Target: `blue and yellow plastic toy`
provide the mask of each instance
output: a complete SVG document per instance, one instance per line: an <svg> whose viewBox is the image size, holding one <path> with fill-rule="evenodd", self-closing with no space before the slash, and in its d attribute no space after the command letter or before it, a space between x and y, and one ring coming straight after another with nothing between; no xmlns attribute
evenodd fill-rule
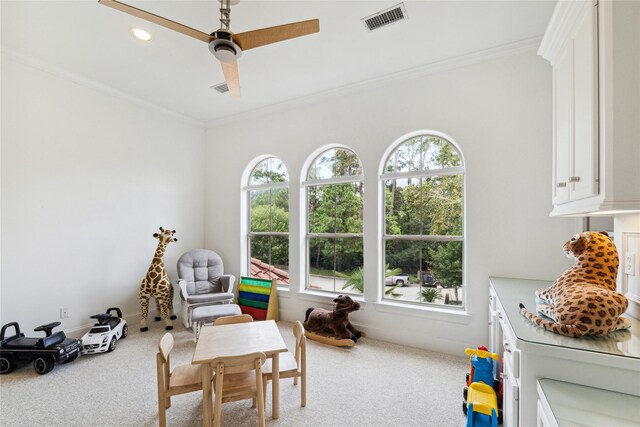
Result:
<svg viewBox="0 0 640 427"><path fill-rule="evenodd" d="M487 351L486 347L480 347L476 349L465 348L465 352L470 358L470 372L467 378L467 387L464 392L465 402L463 402L463 410L467 417L467 427L498 427L500 412L498 406L498 401L496 391L494 388L494 361L499 360L499 355Z"/></svg>

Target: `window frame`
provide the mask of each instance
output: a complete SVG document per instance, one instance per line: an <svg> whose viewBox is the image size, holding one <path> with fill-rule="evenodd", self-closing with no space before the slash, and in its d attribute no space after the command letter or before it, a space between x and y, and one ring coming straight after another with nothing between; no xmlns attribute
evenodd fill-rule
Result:
<svg viewBox="0 0 640 427"><path fill-rule="evenodd" d="M381 172L379 176L379 186L381 193L380 208L381 240L381 263L379 271L380 303L405 307L415 307L421 309L443 311L453 313L466 313L467 297L468 292L466 281L466 230L465 210L466 188L466 170L464 158L462 151L456 143L448 136L434 131L419 131L404 136L396 140L385 153L381 163ZM461 297L462 305L430 303L421 300L415 301L386 297L386 249L388 241L450 242L461 242L462 283L460 287L464 290ZM461 208L462 234L458 235L400 234L387 234L387 208L385 198L386 190L385 181L412 178L422 179L442 176L461 176ZM460 160L460 166L447 167L438 169L424 169L412 171L390 172L385 172L388 162L397 151L404 145L422 137L426 138L431 137L437 138L450 145Z"/></svg>
<svg viewBox="0 0 640 427"><path fill-rule="evenodd" d="M314 179L309 179L308 177L316 162L327 152L331 150L343 150L351 152L357 159L361 170L364 169L360 158L355 151L350 148L343 146L330 146L316 152L314 157L308 164L305 175L306 179L302 180L301 185L304 192L304 197L300 198L304 201L304 253L305 275L304 286L301 291L308 292L318 292L329 295L349 294L351 296L364 297L364 294L354 293L343 291L316 289L309 287L311 266L310 263L310 250L309 245L312 238L340 239L359 238L364 248L364 198L363 196L362 217L362 231L359 233L314 233L310 232L309 188L340 184L348 184L359 183L362 187L364 196L364 173L353 175L346 175L334 176L330 178ZM364 262L365 254L363 249L363 268ZM334 273L335 271L335 254L334 256Z"/></svg>
<svg viewBox="0 0 640 427"><path fill-rule="evenodd" d="M245 257L247 264L247 269L246 276L251 277L251 247L252 238L257 237L286 237L288 242L287 254L288 270L290 281L288 284L277 282L278 288L290 289L291 283L291 278L290 274L291 266L290 235L291 218L290 213L290 203L291 199L290 192L290 175L287 166L281 159L276 156L265 156L255 163L248 174L246 182L249 182L241 190L245 192L246 202L246 250ZM263 231L257 232L252 230L251 226L252 216L252 192L270 190L286 189L287 193L288 221L287 232ZM258 167L270 159L274 159L280 162L284 167L287 174L287 180L285 181L264 183L252 185L251 180ZM271 199L269 206L273 206Z"/></svg>

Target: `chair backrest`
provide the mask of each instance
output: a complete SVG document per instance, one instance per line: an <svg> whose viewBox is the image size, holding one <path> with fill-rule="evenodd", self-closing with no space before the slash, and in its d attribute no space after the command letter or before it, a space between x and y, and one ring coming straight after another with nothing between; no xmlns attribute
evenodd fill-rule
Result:
<svg viewBox="0 0 640 427"><path fill-rule="evenodd" d="M169 387L170 369L170 354L174 346L174 339L171 333L165 333L161 339L158 346L159 350L157 355L158 387L166 391Z"/></svg>
<svg viewBox="0 0 640 427"><path fill-rule="evenodd" d="M242 323L253 322L252 316L248 314L242 314L240 315L228 316L220 317L214 320L214 326L221 325L238 323Z"/></svg>
<svg viewBox="0 0 640 427"><path fill-rule="evenodd" d="M295 358L299 368L303 370L306 363L306 339L304 327L300 321L296 321L293 327L293 332L296 339L295 354Z"/></svg>
<svg viewBox="0 0 640 427"><path fill-rule="evenodd" d="M194 249L185 253L178 259L177 266L178 278L186 281L187 285L186 289L189 295L217 292L222 292L222 287L220 282L220 278L224 273L224 268L222 260L216 252L206 249Z"/></svg>
<svg viewBox="0 0 640 427"><path fill-rule="evenodd" d="M266 359L265 353L260 352L256 352L242 355L218 357L210 361L215 371L214 385L215 395L214 420L216 425L220 425L221 411L221 406L222 402L226 402L251 398L257 403L258 409L258 426L265 427L263 383L262 374L262 367ZM255 375L250 375L252 370Z"/></svg>
<svg viewBox="0 0 640 427"><path fill-rule="evenodd" d="M217 375L221 368L224 375L244 372L256 370L261 374L261 368L266 359L266 355L261 352L255 352L237 356L222 356L211 360L211 363L215 370Z"/></svg>

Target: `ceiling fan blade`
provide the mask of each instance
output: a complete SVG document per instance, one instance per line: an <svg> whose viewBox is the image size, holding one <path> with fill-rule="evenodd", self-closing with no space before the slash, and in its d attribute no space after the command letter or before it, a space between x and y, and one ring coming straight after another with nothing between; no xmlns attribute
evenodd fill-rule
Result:
<svg viewBox="0 0 640 427"><path fill-rule="evenodd" d="M126 4L116 0L99 0L99 3L112 8L129 14L145 20L167 28L208 43L215 38L211 35L159 16Z"/></svg>
<svg viewBox="0 0 640 427"><path fill-rule="evenodd" d="M221 64L226 83L229 89L230 96L234 98L240 98L240 88L239 81L238 68L237 61L231 62L222 62L221 60L220 64Z"/></svg>
<svg viewBox="0 0 640 427"><path fill-rule="evenodd" d="M302 36L319 32L319 19L309 20L277 26L235 34L233 36L233 41L244 51L254 48L286 40Z"/></svg>

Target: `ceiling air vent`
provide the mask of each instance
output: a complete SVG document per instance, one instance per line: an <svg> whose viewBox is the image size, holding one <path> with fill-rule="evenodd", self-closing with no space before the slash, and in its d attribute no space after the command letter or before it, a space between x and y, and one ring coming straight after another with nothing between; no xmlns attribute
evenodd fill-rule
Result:
<svg viewBox="0 0 640 427"><path fill-rule="evenodd" d="M211 87L211 88L222 94L229 92L229 88L226 82L224 83L219 84L212 86Z"/></svg>
<svg viewBox="0 0 640 427"><path fill-rule="evenodd" d="M362 19L361 20L369 32L408 18L404 4L400 3L387 9L378 12Z"/></svg>

